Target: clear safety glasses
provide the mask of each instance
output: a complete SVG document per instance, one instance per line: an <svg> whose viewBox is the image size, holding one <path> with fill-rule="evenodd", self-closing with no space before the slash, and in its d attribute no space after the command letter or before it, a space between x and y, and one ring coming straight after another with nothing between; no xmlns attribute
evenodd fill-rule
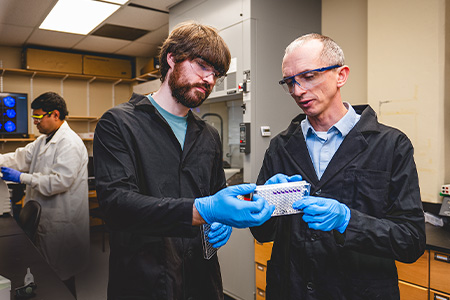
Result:
<svg viewBox="0 0 450 300"><path fill-rule="evenodd" d="M191 61L189 61L191 66L191 67L196 74L203 79L213 75L213 76L215 80L215 84L217 85L221 84L224 80L226 76L227 75L221 76L220 76L214 68L201 59L195 59Z"/></svg>
<svg viewBox="0 0 450 300"><path fill-rule="evenodd" d="M50 115L55 111L51 111L44 114L40 115L32 115L31 117L33 121L37 121L38 125L40 123L45 116Z"/></svg>
<svg viewBox="0 0 450 300"><path fill-rule="evenodd" d="M291 95L295 93L295 84L296 84L305 90L308 90L324 81L325 78L322 73L323 72L340 67L340 65L332 65L334 66L325 67L307 71L305 71L289 77L284 78L278 83L284 88L285 92Z"/></svg>

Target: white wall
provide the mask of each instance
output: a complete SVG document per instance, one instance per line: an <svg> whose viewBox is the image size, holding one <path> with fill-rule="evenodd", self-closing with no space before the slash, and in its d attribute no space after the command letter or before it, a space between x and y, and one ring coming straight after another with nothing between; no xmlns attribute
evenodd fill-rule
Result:
<svg viewBox="0 0 450 300"><path fill-rule="evenodd" d="M367 78L368 74L367 69L367 12L367 0L342 0L338 1L332 0L322 0L322 34L330 37L337 42L344 51L346 64L350 67L350 75L346 84L341 91L343 100L353 104L360 104L367 103Z"/></svg>
<svg viewBox="0 0 450 300"><path fill-rule="evenodd" d="M450 120L447 116L450 112L450 102L445 100L450 94L450 90L445 79L450 77L450 61L445 59L446 50L450 54L450 33L446 13L450 9L445 0L343 0L339 1L329 0L322 0L322 33L332 38L343 48L346 58L346 64L350 66L350 75L349 80L342 90L343 100L352 104L367 103L376 111L380 122L397 128L406 133L411 140L415 149L415 159L418 170L422 201L436 203L443 201L439 194L441 184L450 183L450 168L446 167L450 159Z"/></svg>
<svg viewBox="0 0 450 300"><path fill-rule="evenodd" d="M444 125L444 96L445 86L444 77L445 55L445 0L368 0L368 101L377 113L380 121L400 129L408 135L415 147L415 159L419 174L422 201L429 202L441 202L439 194L440 186L444 184L445 168L445 150L443 142L446 136Z"/></svg>

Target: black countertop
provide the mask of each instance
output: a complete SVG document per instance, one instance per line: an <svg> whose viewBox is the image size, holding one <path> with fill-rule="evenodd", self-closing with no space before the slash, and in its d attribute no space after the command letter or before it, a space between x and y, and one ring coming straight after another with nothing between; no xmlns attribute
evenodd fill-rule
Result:
<svg viewBox="0 0 450 300"><path fill-rule="evenodd" d="M426 223L426 239L427 249L431 250L442 251L440 252L450 253L450 230L443 227L439 227Z"/></svg>
<svg viewBox="0 0 450 300"><path fill-rule="evenodd" d="M36 295L30 299L37 300L44 300L55 299L62 300L75 299L62 281L58 277L45 260L40 254L37 249L12 217L8 215L4 215L0 217L0 274L11 281L11 299L14 299L15 288L19 287L24 285L24 278L27 272L27 268L29 268L34 277L35 282L37 286Z"/></svg>

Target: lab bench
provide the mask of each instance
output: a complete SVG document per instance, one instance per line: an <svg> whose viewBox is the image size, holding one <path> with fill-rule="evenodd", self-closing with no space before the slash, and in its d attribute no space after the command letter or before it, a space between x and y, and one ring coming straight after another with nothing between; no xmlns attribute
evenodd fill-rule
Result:
<svg viewBox="0 0 450 300"><path fill-rule="evenodd" d="M0 217L0 274L11 281L11 299L14 299L15 288L20 287L24 285L24 278L27 272L27 268L29 268L34 277L35 283L37 286L33 300L54 299L75 299L68 289L41 255L37 249L17 223L9 214L5 214Z"/></svg>

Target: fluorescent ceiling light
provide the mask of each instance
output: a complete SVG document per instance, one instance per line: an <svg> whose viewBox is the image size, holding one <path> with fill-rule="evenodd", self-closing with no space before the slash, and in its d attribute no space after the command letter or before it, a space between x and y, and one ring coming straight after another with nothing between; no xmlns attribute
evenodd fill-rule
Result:
<svg viewBox="0 0 450 300"><path fill-rule="evenodd" d="M120 8L120 5L97 1L89 0L59 0L39 28L42 29L86 35L95 28L102 22Z"/></svg>
<svg viewBox="0 0 450 300"><path fill-rule="evenodd" d="M126 3L128 0L104 0L102 1L106 2L114 3L122 5Z"/></svg>

